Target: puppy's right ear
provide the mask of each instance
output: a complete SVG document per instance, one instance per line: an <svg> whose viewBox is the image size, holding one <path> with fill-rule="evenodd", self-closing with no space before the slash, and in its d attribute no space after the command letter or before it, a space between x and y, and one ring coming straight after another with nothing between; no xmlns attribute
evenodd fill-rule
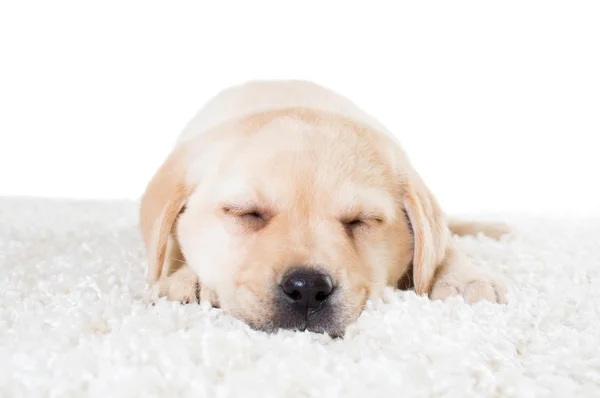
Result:
<svg viewBox="0 0 600 398"><path fill-rule="evenodd" d="M140 215L140 227L147 254L148 264L148 278L151 285L160 278L169 240L172 235L176 220L184 207L192 189L186 182L186 173L188 164L185 145L174 148L154 175L148 184L141 200Z"/></svg>

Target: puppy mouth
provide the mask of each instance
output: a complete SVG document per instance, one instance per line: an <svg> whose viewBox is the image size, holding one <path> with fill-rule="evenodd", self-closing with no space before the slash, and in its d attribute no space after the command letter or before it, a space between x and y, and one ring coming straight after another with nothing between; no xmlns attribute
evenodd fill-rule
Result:
<svg viewBox="0 0 600 398"><path fill-rule="evenodd" d="M306 331L320 333L326 333L327 326L331 326L332 322L323 322L318 319L319 318L318 313L324 310L326 306L322 305L317 308L313 309L308 309L304 318L305 319L299 319L296 326L286 328L288 329L300 331Z"/></svg>
<svg viewBox="0 0 600 398"><path fill-rule="evenodd" d="M344 336L345 329L339 325L335 324L335 322L326 324L313 320L315 319L307 318L304 320L295 322L293 325L289 324L286 325L276 324L264 327L255 328L271 334L274 334L282 330L286 330L296 332L309 332L319 334L324 334L328 335L332 338L340 338Z"/></svg>
<svg viewBox="0 0 600 398"><path fill-rule="evenodd" d="M325 334L332 338L343 338L345 333L346 325L341 321L342 317L335 316L333 311L324 307L313 311L303 316L295 316L287 311L277 313L265 322L261 321L251 320L244 317L238 316L238 318L245 322L252 329L270 334L276 334L280 331L284 330L296 332L309 332L319 334Z"/></svg>
<svg viewBox="0 0 600 398"><path fill-rule="evenodd" d="M295 303L283 300L276 303L271 318L271 331L275 332L281 329L287 330L328 334L333 337L337 337L343 334L344 328L340 321L341 319L339 312L340 308L337 302L337 294L333 291L329 300L321 303L315 307L303 306L299 306Z"/></svg>
<svg viewBox="0 0 600 398"><path fill-rule="evenodd" d="M310 332L320 334L326 334L333 338L339 338L343 337L345 330L337 325L333 323L328 325L323 325L317 322L314 322L308 317L303 327L296 329L297 331L304 332Z"/></svg>

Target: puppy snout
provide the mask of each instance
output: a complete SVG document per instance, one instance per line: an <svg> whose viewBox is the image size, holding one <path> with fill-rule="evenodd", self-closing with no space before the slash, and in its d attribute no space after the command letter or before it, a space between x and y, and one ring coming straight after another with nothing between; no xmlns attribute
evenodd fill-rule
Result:
<svg viewBox="0 0 600 398"><path fill-rule="evenodd" d="M297 309L302 310L317 309L329 298L334 288L332 278L328 275L319 271L307 269L294 269L283 278L281 285L282 292L285 300Z"/></svg>

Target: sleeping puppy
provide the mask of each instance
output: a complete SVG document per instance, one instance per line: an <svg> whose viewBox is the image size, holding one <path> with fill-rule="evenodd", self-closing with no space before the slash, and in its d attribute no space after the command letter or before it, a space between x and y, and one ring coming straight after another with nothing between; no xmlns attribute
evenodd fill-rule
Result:
<svg viewBox="0 0 600 398"><path fill-rule="evenodd" d="M183 131L166 159L149 182L141 202L141 231L147 252L149 284L157 288L160 296L186 303L206 300L257 329L272 331L280 329L306 330L338 336L359 316L367 300L378 297L386 285L411 289L434 300L460 295L469 303L484 300L505 303L505 289L497 279L476 269L455 245L453 235L482 233L496 238L507 231L503 224L477 224L449 220L390 131L347 99L319 85L304 81L254 81L227 89L208 102Z"/></svg>

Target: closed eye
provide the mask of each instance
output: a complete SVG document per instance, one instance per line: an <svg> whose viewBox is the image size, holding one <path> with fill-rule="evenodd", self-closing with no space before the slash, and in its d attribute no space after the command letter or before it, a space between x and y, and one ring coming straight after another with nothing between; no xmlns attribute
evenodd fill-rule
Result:
<svg viewBox="0 0 600 398"><path fill-rule="evenodd" d="M362 212L349 216L343 217L339 220L345 225L352 226L358 226L363 224L374 225L379 224L383 222L383 217L377 212Z"/></svg>
<svg viewBox="0 0 600 398"><path fill-rule="evenodd" d="M243 213L238 215L238 217L245 218L251 220L256 220L254 221L261 220L265 220L265 216L259 212L257 211L248 211L250 212Z"/></svg>
<svg viewBox="0 0 600 398"><path fill-rule="evenodd" d="M353 219L349 221L343 221L343 223L346 227L350 228L354 228L365 224L365 221L361 219Z"/></svg>
<svg viewBox="0 0 600 398"><path fill-rule="evenodd" d="M233 216L240 217L258 218L262 219L265 218L264 213L254 208L245 208L233 206L225 206L223 209L225 213Z"/></svg>
<svg viewBox="0 0 600 398"><path fill-rule="evenodd" d="M345 228L350 234L354 234L355 231L361 229L376 226L383 222L381 218L377 217L365 217L362 216L353 218L346 219L341 221Z"/></svg>
<svg viewBox="0 0 600 398"><path fill-rule="evenodd" d="M259 210L255 208L248 208L233 206L224 206L223 210L227 215L232 217L244 226L254 230L258 230L265 226L271 217L265 212Z"/></svg>
<svg viewBox="0 0 600 398"><path fill-rule="evenodd" d="M364 232L368 229L365 220L359 218L356 218L345 221L341 221L347 234L350 238L355 239L361 236L362 232Z"/></svg>

